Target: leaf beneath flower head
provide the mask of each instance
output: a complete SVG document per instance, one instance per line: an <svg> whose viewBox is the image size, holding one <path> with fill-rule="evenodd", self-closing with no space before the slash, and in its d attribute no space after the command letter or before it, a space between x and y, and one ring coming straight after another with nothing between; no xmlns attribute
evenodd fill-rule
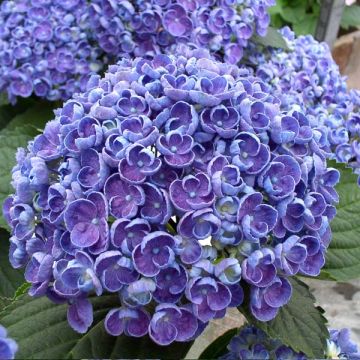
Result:
<svg viewBox="0 0 360 360"><path fill-rule="evenodd" d="M8 259L9 247L9 242L10 234L6 231L0 228L0 309L2 309L5 304L9 303L14 296L17 290L24 282L24 278L23 271L19 270L13 269Z"/></svg>
<svg viewBox="0 0 360 360"><path fill-rule="evenodd" d="M337 164L332 162L331 166L336 167L341 173L340 181L336 188L339 194L340 201L337 207L337 213L334 219L331 223L332 235L332 239L326 254L326 260L322 275L323 279L327 274L333 279L340 281L346 281L360 277L360 193L360 189L358 183L358 176L354 174L351 169L347 168L342 164Z"/></svg>
<svg viewBox="0 0 360 360"><path fill-rule="evenodd" d="M1 206L6 197L14 191L10 183L11 181L11 172L13 167L16 163L15 153L19 147L26 147L29 140L33 139L37 135L38 135L41 128L43 128L46 122L52 118L52 110L50 106L45 104L41 104L26 110L26 111L14 117L0 132L0 202ZM0 222L0 227L4 228L8 228L1 211ZM1 115L1 107L0 109L0 117Z"/></svg>
<svg viewBox="0 0 360 360"><path fill-rule="evenodd" d="M15 357L22 359L61 359L70 358L74 359L85 358L96 358L100 359L117 358L174 358L178 359L183 358L193 343L175 343L171 346L163 347L155 345L148 337L137 339L124 336L114 337L109 335L105 332L103 320L110 308L119 307L119 299L117 294L105 294L99 297L95 297L91 299L94 309L94 324L86 334L78 334L68 326L66 314L67 305L57 305L52 303L46 298L32 298L25 295L16 300L0 314L0 323L7 328L10 337L16 340L19 346L19 350Z"/></svg>
<svg viewBox="0 0 360 360"><path fill-rule="evenodd" d="M266 35L263 37L257 35L253 36L252 40L257 43L259 44L267 47L267 46L276 48L280 48L285 50L289 50L288 46L285 40L281 34L279 33L277 29L270 27L269 27Z"/></svg>
<svg viewBox="0 0 360 360"><path fill-rule="evenodd" d="M255 319L248 309L241 308L240 310L250 323L264 331L273 339L278 339L284 344L290 347L297 352L303 351L309 358L323 358L326 347L326 341L329 337L329 333L326 325L326 321L321 308L315 306L315 298L311 293L308 286L296 278L288 278L293 288L293 292L292 297L288 304L280 308L277 316L272 320L268 322L262 322Z"/></svg>
<svg viewBox="0 0 360 360"><path fill-rule="evenodd" d="M0 203L2 208L3 202L9 194L13 193L13 189L11 185L11 173L12 169L16 162L15 156L17 148L26 146L28 141L34 137L38 133L36 129L29 125L23 125L25 126L18 127L13 130L9 130L6 128L0 131ZM7 228L7 224L2 216L2 212L1 211L0 222L0 227Z"/></svg>

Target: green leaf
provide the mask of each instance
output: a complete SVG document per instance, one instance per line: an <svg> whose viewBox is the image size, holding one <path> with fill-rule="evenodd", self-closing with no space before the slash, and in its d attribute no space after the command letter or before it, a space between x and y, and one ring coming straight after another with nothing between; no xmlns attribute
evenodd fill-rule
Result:
<svg viewBox="0 0 360 360"><path fill-rule="evenodd" d="M300 23L301 22L305 19L308 14L306 14L306 9L304 5L299 5L301 6L291 7L286 7L282 8L281 15L285 21L286 21L292 24Z"/></svg>
<svg viewBox="0 0 360 360"><path fill-rule="evenodd" d="M278 31L278 30L272 27L269 27L265 36L259 36L257 35L253 36L253 41L257 43L266 47L271 47L284 49L285 50L289 50L288 46L284 38Z"/></svg>
<svg viewBox="0 0 360 360"><path fill-rule="evenodd" d="M314 36L318 19L317 15L311 14L307 14L305 18L300 22L298 23L294 23L293 28L293 29L297 36L301 35L305 35L310 34Z"/></svg>
<svg viewBox="0 0 360 360"><path fill-rule="evenodd" d="M268 9L268 12L270 15L281 14L282 10L283 6L284 8L284 4L283 0L280 0L276 1L276 4Z"/></svg>
<svg viewBox="0 0 360 360"><path fill-rule="evenodd" d="M342 16L341 23L341 27L347 29L351 27L359 27L360 25L360 5L354 5L350 6L345 6Z"/></svg>
<svg viewBox="0 0 360 360"><path fill-rule="evenodd" d="M17 290L24 282L24 276L22 271L20 270L13 269L8 259L9 247L9 242L10 234L6 231L0 228L0 298L13 298Z"/></svg>
<svg viewBox="0 0 360 360"><path fill-rule="evenodd" d="M249 323L253 324L267 333L272 339L278 339L284 344L291 347L297 352L302 351L310 358L323 358L326 345L326 340L330 337L326 325L326 321L321 308L315 306L315 298L311 293L308 286L296 278L289 278L293 288L293 293L291 299L288 304L284 306L280 309L276 318L268 322L260 322L254 318L248 309L240 308L247 319Z"/></svg>
<svg viewBox="0 0 360 360"><path fill-rule="evenodd" d="M180 359L184 358L192 345L192 342L184 343L174 343L168 347L159 346L152 342L148 336L140 338L135 338L123 336L115 337L108 335L105 330L103 322L98 322L91 330L76 343L70 352L70 356L74 359L85 358L120 358L131 359L135 358L142 359L156 358L167 359Z"/></svg>
<svg viewBox="0 0 360 360"><path fill-rule="evenodd" d="M0 161L1 165L0 170L0 202L1 206L6 197L13 192L11 184L11 173L12 169L16 163L15 155L18 147L26 147L28 141L38 134L38 132L32 125L24 125L14 128L16 129L9 129L5 128L0 131ZM1 213L0 220L0 227L7 228L6 223Z"/></svg>
<svg viewBox="0 0 360 360"><path fill-rule="evenodd" d="M18 106L9 108L8 105L0 107L0 129L1 127L1 119L2 115L6 118L5 125L0 132L0 161L1 165L0 170L0 204L1 206L6 197L13 192L10 182L11 182L11 171L16 162L15 155L18 147L27 147L28 141L35 137L41 130L44 127L45 123L53 117L53 111L50 103L39 103L31 108L27 108L23 101L19 106L20 112L15 116L12 109L18 109ZM0 221L0 227L4 228L8 228L1 212ZM10 116L14 116L10 122L8 121Z"/></svg>
<svg viewBox="0 0 360 360"><path fill-rule="evenodd" d="M288 46L285 40L281 34L275 29L269 26L266 36L263 37L256 35L253 37L253 41L257 43L267 47L268 46L276 48L280 48L282 49L289 50Z"/></svg>
<svg viewBox="0 0 360 360"><path fill-rule="evenodd" d="M238 328L234 328L227 331L222 335L215 340L210 344L207 347L201 354L198 359L216 359L228 352L227 347L227 346L232 338L238 333L239 329Z"/></svg>
<svg viewBox="0 0 360 360"><path fill-rule="evenodd" d="M5 92L1 92L3 93L0 93L0 106L7 105L9 103L8 100L7 94Z"/></svg>
<svg viewBox="0 0 360 360"><path fill-rule="evenodd" d="M360 277L360 189L357 182L357 175L353 174L352 170L347 168L342 164L338 164L332 163L341 173L340 181L336 188L338 192L340 200L337 209L337 213L334 219L331 223L332 234L332 239L326 254L326 260L323 272L328 274L333 278L340 281L346 281Z"/></svg>
<svg viewBox="0 0 360 360"><path fill-rule="evenodd" d="M23 112L13 117L5 129L11 130L15 130L15 129L24 125L30 125L34 127L39 130L43 129L47 121L51 120L54 116L52 104L47 102L40 102L33 106L28 108Z"/></svg>
<svg viewBox="0 0 360 360"><path fill-rule="evenodd" d="M275 13L277 14L271 14L271 26L276 28L280 28L284 26L284 21L280 14Z"/></svg>
<svg viewBox="0 0 360 360"><path fill-rule="evenodd" d="M179 343L166 347L157 346L146 337L140 339L136 339L123 336L113 337L107 334L104 329L103 319L108 311L112 308L119 306L118 296L114 294L105 294L100 297L92 298L94 310L94 326L85 334L78 334L68 326L66 313L67 305L57 305L52 303L46 298L32 298L26 295L16 300L0 314L0 323L7 328L10 337L14 338L20 347L16 357L20 359L45 359L86 358L180 358L185 356L191 346L191 343Z"/></svg>
<svg viewBox="0 0 360 360"><path fill-rule="evenodd" d="M24 283L16 290L15 294L14 299L16 299L21 296L27 293L27 292L31 285L29 284L31 283Z"/></svg>
<svg viewBox="0 0 360 360"><path fill-rule="evenodd" d="M2 93L2 96L0 100L0 129L1 129L7 126L12 119L17 115L21 114L26 111L29 107L33 106L33 101L30 99L20 99L15 106L8 104Z"/></svg>

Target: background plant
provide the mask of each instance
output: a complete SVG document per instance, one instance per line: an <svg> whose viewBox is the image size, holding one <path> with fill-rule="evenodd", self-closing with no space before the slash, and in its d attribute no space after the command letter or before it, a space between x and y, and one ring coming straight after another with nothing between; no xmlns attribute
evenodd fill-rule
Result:
<svg viewBox="0 0 360 360"><path fill-rule="evenodd" d="M320 14L321 0L278 0L275 6L270 9L269 12L271 16L271 23L273 27L280 28L287 25L291 27L297 35L304 35L308 34L315 35L316 26ZM358 28L360 25L360 6L356 4L354 4L345 7L343 13L341 21L341 27L342 31L346 31L352 28Z"/></svg>

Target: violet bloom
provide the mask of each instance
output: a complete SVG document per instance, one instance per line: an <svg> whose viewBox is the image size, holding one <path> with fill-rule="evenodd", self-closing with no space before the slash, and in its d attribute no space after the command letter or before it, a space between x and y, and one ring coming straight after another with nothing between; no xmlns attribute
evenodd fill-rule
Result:
<svg viewBox="0 0 360 360"><path fill-rule="evenodd" d="M147 305L151 302L153 298L153 294L156 289L156 285L153 279L142 277L140 279L133 282L127 286L123 288L120 293L120 297L123 303L131 307L142 307Z"/></svg>
<svg viewBox="0 0 360 360"><path fill-rule="evenodd" d="M123 219L119 219L114 222L111 227L110 234L111 242L114 247L121 249L122 254L131 255L135 247L140 244L146 235L150 232L151 228L147 221L139 218L133 220Z"/></svg>
<svg viewBox="0 0 360 360"><path fill-rule="evenodd" d="M95 291L98 296L102 294L102 287L100 282L95 273L93 259L83 251L77 251L74 259L69 261L61 260L57 263L57 274L54 285L54 289L58 294L63 296L70 293L73 296L77 296L82 293L88 293Z"/></svg>
<svg viewBox="0 0 360 360"><path fill-rule="evenodd" d="M120 307L122 308L110 310L105 319L105 328L108 333L114 336L119 336L123 334L129 336L138 337L142 337L146 335L148 331L148 327L150 322L150 317L148 313L140 309L133 309L124 307Z"/></svg>
<svg viewBox="0 0 360 360"><path fill-rule="evenodd" d="M149 112L149 107L147 103L143 97L137 96L129 91L124 91L121 98L118 101L116 105L120 115L126 117L131 116L148 115L150 111ZM147 123L147 120L144 121ZM149 118L144 118L147 119Z"/></svg>
<svg viewBox="0 0 360 360"><path fill-rule="evenodd" d="M98 254L106 250L109 244L108 233L109 232L107 220L108 216L108 206L104 195L97 192L93 192L88 195L87 199L78 199L69 204L64 214L64 219L67 228L70 232L71 243L79 248L90 248L89 251L94 254Z"/></svg>
<svg viewBox="0 0 360 360"><path fill-rule="evenodd" d="M106 251L97 257L95 264L95 271L98 277L99 277L104 288L105 289L110 292L116 292L120 290L124 285L128 285L137 280L140 275L136 272L130 259L122 256L122 254L118 251Z"/></svg>
<svg viewBox="0 0 360 360"><path fill-rule="evenodd" d="M150 277L157 275L161 269L165 268L174 263L175 259L175 255L174 251L176 246L176 241L174 237L162 231L156 231L145 236L141 244L137 245L133 252L133 259L135 268L137 271L145 276Z"/></svg>
<svg viewBox="0 0 360 360"><path fill-rule="evenodd" d="M181 261L185 264L193 264L200 260L200 259L202 255L202 247L198 240L193 238L194 237L189 238L183 237L178 236L179 243L177 251L177 253L180 257Z"/></svg>
<svg viewBox="0 0 360 360"><path fill-rule="evenodd" d="M240 108L242 116L247 123L252 125L254 129L258 132L264 130L268 128L270 123L269 112L264 103L260 101L251 101L246 99L241 102Z"/></svg>
<svg viewBox="0 0 360 360"><path fill-rule="evenodd" d="M222 311L227 308L231 301L231 292L225 285L209 277L198 277L190 279L188 283L185 294L189 301L193 302L194 312L198 319L204 322L210 321L216 316L218 312Z"/></svg>
<svg viewBox="0 0 360 360"><path fill-rule="evenodd" d="M149 118L145 116L141 116L137 117L132 116L124 119L120 121L120 131L123 137L130 142L142 145L145 147L147 147L155 143L158 137L159 133L158 129L154 126L152 122Z"/></svg>
<svg viewBox="0 0 360 360"><path fill-rule="evenodd" d="M143 206L140 212L142 218L146 220L150 223L161 224L166 224L169 220L171 216L171 204L167 193L164 189L159 189L154 185L150 183L145 183L142 187L144 191L145 195L145 201Z"/></svg>
<svg viewBox="0 0 360 360"><path fill-rule="evenodd" d="M240 116L236 109L231 107L226 107L220 104L219 106L209 109L204 110L201 115L201 124L205 132L212 134L217 134L226 139L234 137L238 132L238 127Z"/></svg>
<svg viewBox="0 0 360 360"><path fill-rule="evenodd" d="M68 189L59 184L55 184L50 186L48 190L48 197L49 211L47 217L51 223L58 224L63 221L63 215L66 207L68 203L74 201L75 197L72 191Z"/></svg>
<svg viewBox="0 0 360 360"><path fill-rule="evenodd" d="M161 188L168 189L170 185L174 180L178 179L181 173L182 172L177 169L175 169L171 167L164 162L158 172L151 176L150 179L151 183Z"/></svg>
<svg viewBox="0 0 360 360"><path fill-rule="evenodd" d="M231 222L225 220L221 222L221 227L219 231L219 232L214 235L214 240L218 241L220 244L225 245L239 245L240 241L244 246L245 242L243 236L242 229L241 231L241 226L235 223Z"/></svg>
<svg viewBox="0 0 360 360"><path fill-rule="evenodd" d="M293 233L299 233L305 226L311 230L320 230L323 221L322 217L326 210L326 202L323 196L319 193L309 192L304 199L294 198L288 205L284 204L285 208L285 212L280 207L278 211L284 212L279 218L279 221L274 230L275 235L283 238L286 230L287 230Z"/></svg>
<svg viewBox="0 0 360 360"><path fill-rule="evenodd" d="M79 122L77 128L69 132L66 136L64 140L66 146L71 150L78 151L85 150L100 145L102 141L103 133L101 126L98 120L92 117L88 116L82 118Z"/></svg>
<svg viewBox="0 0 360 360"><path fill-rule="evenodd" d="M298 121L294 117L290 116L281 116L283 117L278 117L273 120L273 127L271 133L271 137L274 142L278 144L284 144L293 142L299 134L300 129Z"/></svg>
<svg viewBox="0 0 360 360"><path fill-rule="evenodd" d="M97 191L101 190L109 174L109 170L107 166L102 158L102 155L95 150L91 148L86 150L81 153L81 168L78 174L78 180L79 184L85 188Z"/></svg>
<svg viewBox="0 0 360 360"><path fill-rule="evenodd" d="M189 35L192 29L192 23L191 19L187 15L187 13L183 7L179 5L175 4L170 7L164 15L163 22L165 29L172 35L178 37Z"/></svg>
<svg viewBox="0 0 360 360"><path fill-rule="evenodd" d="M70 326L76 331L83 334L87 332L93 321L93 308L91 302L87 299L80 297L81 298L74 299L68 308L67 315L67 319Z"/></svg>
<svg viewBox="0 0 360 360"><path fill-rule="evenodd" d="M338 170L333 168L326 168L326 164L318 156L314 156L314 166L315 174L313 180L313 184L315 191L316 191L322 194L326 201L331 202L339 202L339 196L334 188L340 179L340 174Z"/></svg>
<svg viewBox="0 0 360 360"><path fill-rule="evenodd" d="M272 250L265 248L261 250L254 251L251 255L242 262L242 275L245 280L250 283L258 287L266 287L270 285L274 280L276 276L275 256Z"/></svg>
<svg viewBox="0 0 360 360"><path fill-rule="evenodd" d="M102 156L105 163L109 166L113 168L118 168L119 161L125 156L125 152L126 148L129 144L129 141L122 136L116 133L112 133L107 137L104 148L102 150Z"/></svg>
<svg viewBox="0 0 360 360"><path fill-rule="evenodd" d="M164 346L168 345L174 341L183 342L189 341L194 335L198 327L198 322L195 316L188 309L169 304L157 305L149 326L149 334L152 340L158 344Z"/></svg>
<svg viewBox="0 0 360 360"><path fill-rule="evenodd" d="M164 303L174 303L178 302L181 298L184 292L188 279L187 273L185 268L181 265L174 264L176 266L169 267L161 270L155 278L156 285L156 289L153 295L154 298L159 304Z"/></svg>
<svg viewBox="0 0 360 360"><path fill-rule="evenodd" d="M240 170L245 172L250 175L259 174L265 167L269 163L270 157L270 153L268 147L260 142L260 139L256 135L246 132L241 132L232 143L230 149L231 155L233 156L232 163L240 168Z"/></svg>
<svg viewBox="0 0 360 360"><path fill-rule="evenodd" d="M20 240L31 237L34 231L35 227L34 211L29 205L25 204L17 204L9 208L9 219L11 219L11 225L14 230L14 234L17 239Z"/></svg>
<svg viewBox="0 0 360 360"><path fill-rule="evenodd" d="M184 134L193 135L197 128L199 120L198 118L198 114L193 106L184 101L179 101L174 104L170 110L170 113L168 114L168 118L165 124L165 128L166 132L175 131L180 132L178 133Z"/></svg>
<svg viewBox="0 0 360 360"><path fill-rule="evenodd" d="M161 165L161 161L159 158L155 158L155 155L149 150L145 148L141 145L133 145L128 148L126 152L126 158L122 159L119 164L119 169L120 177L125 180L132 184L138 184L143 183L146 179L146 177L155 174L159 170Z"/></svg>
<svg viewBox="0 0 360 360"><path fill-rule="evenodd" d="M112 174L107 180L104 187L104 192L106 197L109 201L109 210L112 215L117 218L134 218L138 212L138 208L145 203L145 194L143 189L139 186L130 184L125 181L121 179L119 174Z"/></svg>
<svg viewBox="0 0 360 360"><path fill-rule="evenodd" d="M189 91L193 89L195 85L195 80L184 75L180 75L177 77L172 76L174 75L166 74L161 78L162 84L164 87L164 92L167 96L175 101L188 100L189 96Z"/></svg>
<svg viewBox="0 0 360 360"><path fill-rule="evenodd" d="M234 165L230 165L226 157L219 155L210 161L208 168L208 173L211 177L211 181L212 187L214 192L217 196L222 197L226 195L235 196L243 189L245 185L241 177L239 168Z"/></svg>
<svg viewBox="0 0 360 360"><path fill-rule="evenodd" d="M198 173L196 176L190 175L185 177L181 180L179 179L174 181L170 186L169 192L170 198L175 207L181 211L187 211L196 210L208 207L214 202L215 197L212 191L209 177L203 173Z"/></svg>
<svg viewBox="0 0 360 360"><path fill-rule="evenodd" d="M213 214L213 210L209 208L191 212L187 212L181 219L178 225L178 230L179 234L186 238L194 238L200 240L205 239L212 235L215 235L219 232L221 224L221 220Z"/></svg>
<svg viewBox="0 0 360 360"><path fill-rule="evenodd" d="M279 308L285 305L290 300L292 292L292 288L290 283L284 278L280 277L276 277L274 281L269 287L261 288L254 286L251 287L250 300L250 309L252 313L258 320L263 321L268 321L273 319L277 315Z"/></svg>
<svg viewBox="0 0 360 360"><path fill-rule="evenodd" d="M299 182L301 177L301 171L300 166L297 161L293 157L285 155L275 157L272 161L259 177L259 186L263 187L267 193L272 198L276 200L280 200L290 195L294 192L296 186Z"/></svg>
<svg viewBox="0 0 360 360"><path fill-rule="evenodd" d="M177 168L181 168L189 166L194 161L195 155L192 150L193 144L193 138L188 135L183 135L175 131L171 131L165 135L161 135L158 139L157 143L157 147L159 151L164 157L165 162L170 166Z"/></svg>
<svg viewBox="0 0 360 360"><path fill-rule="evenodd" d="M222 261L215 265L214 269L214 273L217 278L223 283L226 285L231 285L235 284L239 282L241 277L241 267L238 260L233 258L228 258L230 259L223 259Z"/></svg>
<svg viewBox="0 0 360 360"><path fill-rule="evenodd" d="M299 236L293 235L286 239L283 243L277 244L274 250L276 258L276 264L278 268L282 270L288 275L295 275L299 271L301 263L302 265L307 257L307 249L305 245L301 243Z"/></svg>
<svg viewBox="0 0 360 360"><path fill-rule="evenodd" d="M300 241L302 245L306 247L307 252L307 256L303 263L300 266L300 272L306 275L311 276L319 276L321 269L325 263L324 248L319 238L314 236L303 236Z"/></svg>
<svg viewBox="0 0 360 360"><path fill-rule="evenodd" d="M37 296L44 295L46 291L47 287L49 283L52 279L52 269L54 262L54 258L49 254L44 253L39 251L34 253L31 258L27 265L25 272L25 277L26 281L32 284L31 289L29 292L31 296Z"/></svg>
<svg viewBox="0 0 360 360"><path fill-rule="evenodd" d="M243 232L245 236L251 240L255 240L265 236L273 229L276 223L278 214L276 210L272 206L262 203L263 197L261 193L256 192L251 194L245 195L240 199L240 203L238 212L237 217L237 221L242 227Z"/></svg>
<svg viewBox="0 0 360 360"><path fill-rule="evenodd" d="M204 106L214 107L221 104L222 100L229 99L234 95L234 91L229 89L229 84L227 80L224 76L217 76L212 79L206 78L200 78L196 85L195 89L190 91L190 97L194 102ZM235 114L232 115L235 116Z"/></svg>
<svg viewBox="0 0 360 360"><path fill-rule="evenodd" d="M236 222L238 209L239 209L239 201L237 197L235 197L225 196L227 197L219 198L214 205L214 214L219 217L219 219L231 222Z"/></svg>

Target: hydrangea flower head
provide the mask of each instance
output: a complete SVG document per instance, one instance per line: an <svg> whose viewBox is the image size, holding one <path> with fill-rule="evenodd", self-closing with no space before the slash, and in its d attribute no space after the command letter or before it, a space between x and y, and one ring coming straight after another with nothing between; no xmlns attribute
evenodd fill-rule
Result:
<svg viewBox="0 0 360 360"><path fill-rule="evenodd" d="M214 60L206 51L188 50L179 55L157 55L152 59L124 60L110 67L104 78L93 76L88 83L86 92L76 95L55 112L55 119L48 123L43 133L30 142L27 150L19 150L13 174L14 194L5 201L4 214L12 230L10 245L10 260L14 267L26 266L26 278L32 285L29 294L69 302L68 320L74 329L84 333L92 323L92 307L88 298L89 294L118 293L119 305L109 312L105 322L106 330L115 337L121 334L138 337L147 334L158 344L167 345L174 341L188 341L197 337L211 319L224 317L227 308L237 306L243 302L242 284L247 283L251 292L250 309L258 319L264 321L274 318L279 308L289 302L292 290L288 277L297 274L317 276L324 263L324 255L331 236L329 223L334 214L335 190L315 180L325 172L337 172L327 168L324 152L317 146L315 133L311 127L306 128L306 136L299 136L299 129L306 121L306 117L297 113L280 111L278 98L267 92L264 82L243 69ZM278 125L291 118L296 129L294 137L286 130L279 134ZM173 84L187 84L178 89Z"/></svg>
<svg viewBox="0 0 360 360"><path fill-rule="evenodd" d="M18 97L28 97L33 94L39 97L51 100L67 100L74 92L83 91L91 73L99 71L103 66L99 59L102 51L93 44L89 22L88 5L86 0L58 1L5 0L0 7L0 91L6 91L11 102L15 102Z"/></svg>
<svg viewBox="0 0 360 360"><path fill-rule="evenodd" d="M263 80L281 101L281 105L284 110L299 110L309 119L302 124L300 133L302 137L307 136L309 125L316 129L319 146L328 153L328 157L342 163L346 163L354 169L355 173L360 174L359 149L358 141L360 118L360 92L356 90L348 91L346 83L346 78L342 76L337 65L333 59L328 45L317 41L310 35L296 37L287 27L279 30L284 37L291 51L270 48L264 49L250 43L245 52L245 56L253 66L255 74ZM292 129L293 122L279 123L279 129L290 131L288 136L292 136L297 129ZM329 173L324 176L324 182L330 184L334 179L334 175Z"/></svg>
<svg viewBox="0 0 360 360"><path fill-rule="evenodd" d="M235 360L258 359L266 360L270 359L283 360L287 359L302 360L307 360L308 358L305 354L296 352L291 348L281 343L280 340L269 338L265 332L253 326L245 325L240 330L238 334L232 338L227 348L230 351L218 359L224 360ZM350 340L350 333L349 329L333 330L330 329L330 337L326 351L324 355L324 359L342 359L355 360L359 359L360 354L358 351L357 345Z"/></svg>
<svg viewBox="0 0 360 360"><path fill-rule="evenodd" d="M237 63L241 58L249 39L255 34L262 36L266 34L270 19L266 9L275 4L275 0L216 0L212 1L194 0L152 0L148 1L140 0L131 1L125 0L94 0L91 6L90 19L98 41L103 50L110 55L117 57L127 55L143 56L164 53L178 43L192 43L200 47L207 48L217 53L224 53L226 60L230 63ZM180 77L176 86L182 88L187 86Z"/></svg>

